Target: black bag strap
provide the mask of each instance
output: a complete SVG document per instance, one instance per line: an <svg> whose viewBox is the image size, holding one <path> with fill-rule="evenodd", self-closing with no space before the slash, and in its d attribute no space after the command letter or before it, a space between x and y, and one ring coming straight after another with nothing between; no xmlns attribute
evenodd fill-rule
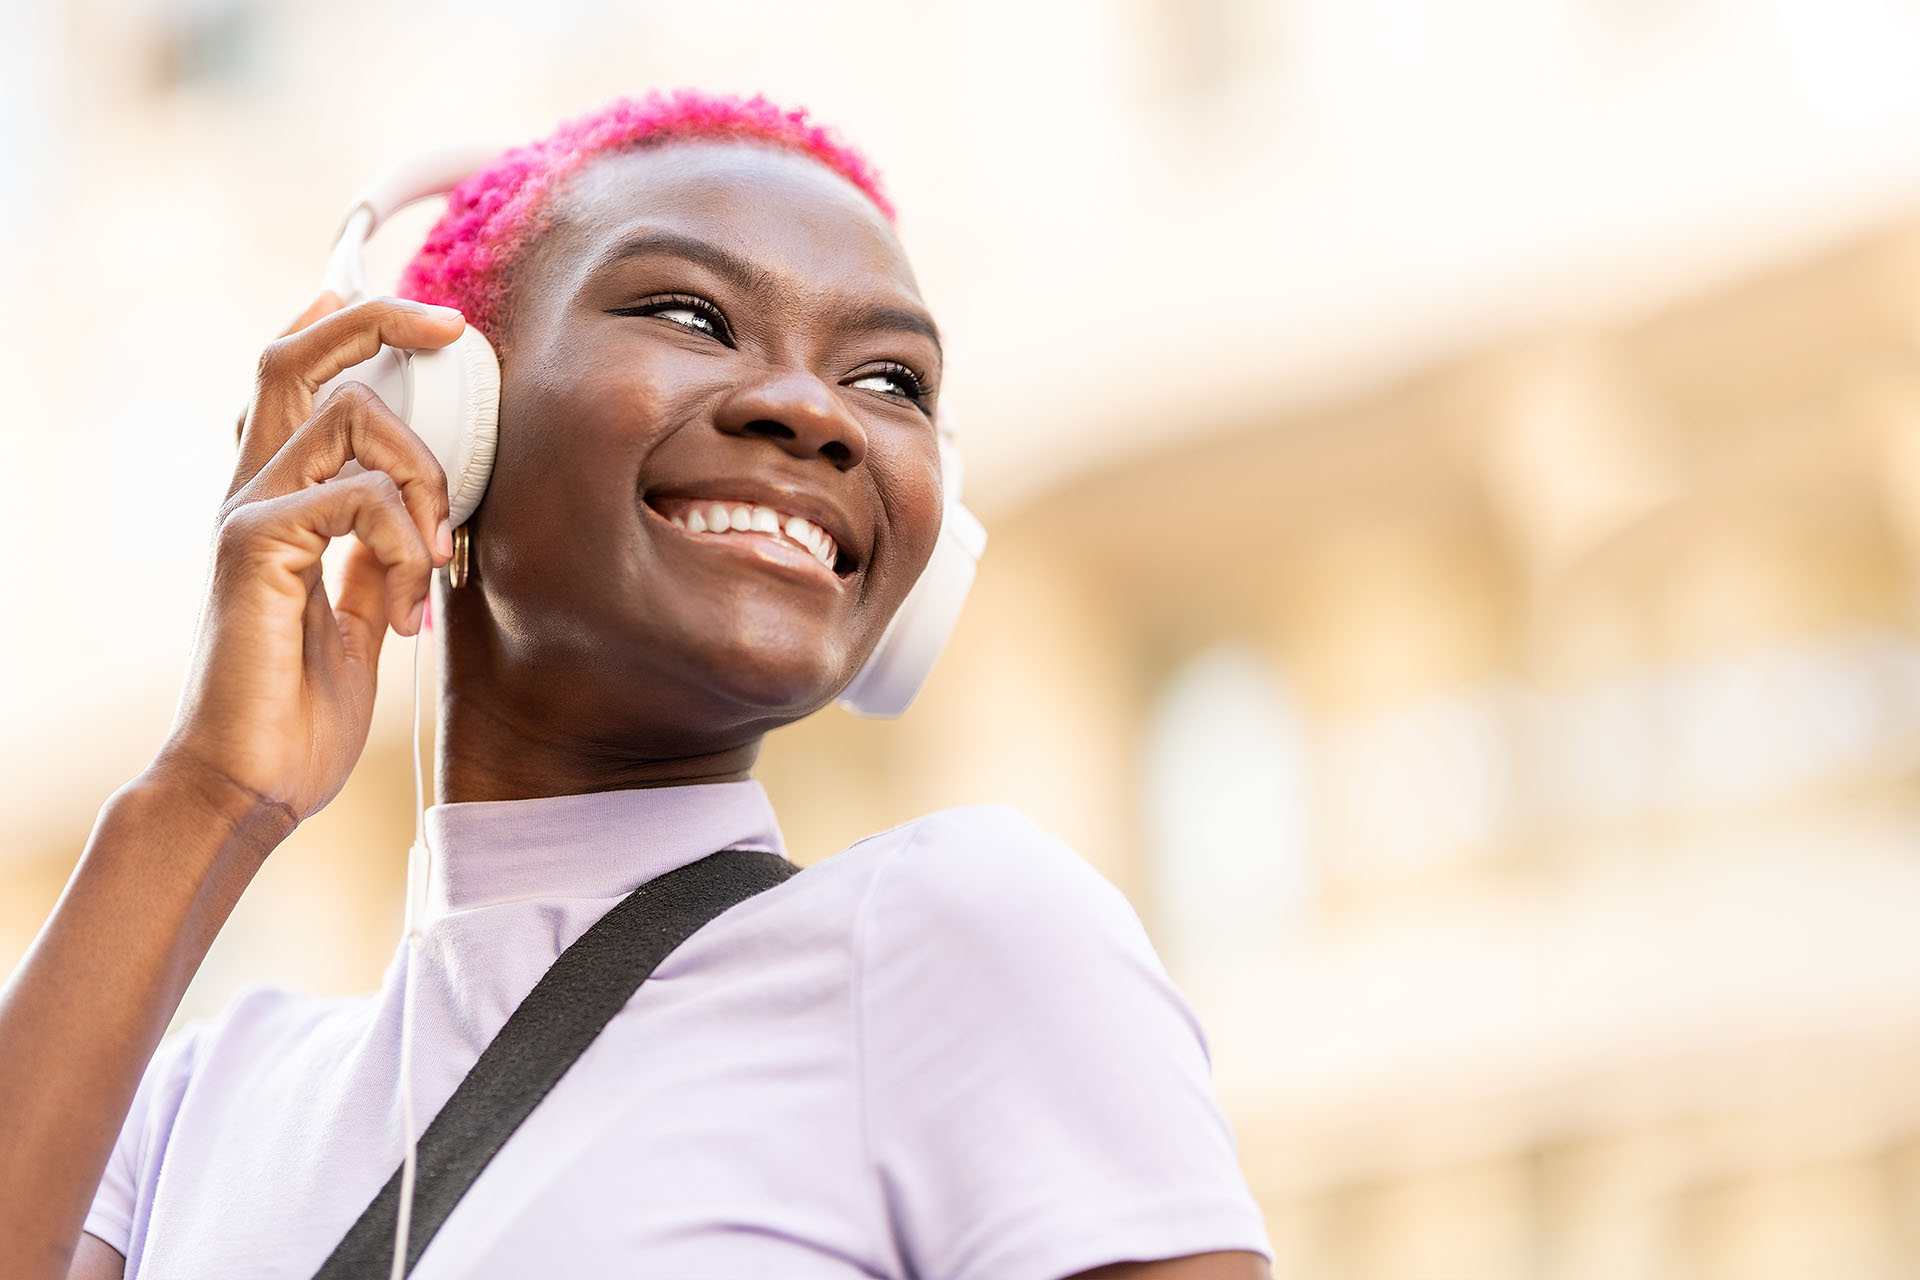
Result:
<svg viewBox="0 0 1920 1280"><path fill-rule="evenodd" d="M515 1130L666 956L703 926L733 906L790 878L799 868L781 856L763 851L724 850L659 876L639 886L561 953L496 1035L418 1140L415 1188L406 1271L410 1271L462 1196ZM402 1175L397 1168L316 1273L315 1280L382 1280L390 1274Z"/></svg>

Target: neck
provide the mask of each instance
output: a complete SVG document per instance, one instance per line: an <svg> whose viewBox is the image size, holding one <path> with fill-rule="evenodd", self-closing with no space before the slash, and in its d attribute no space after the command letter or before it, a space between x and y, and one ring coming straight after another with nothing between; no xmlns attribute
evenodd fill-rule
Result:
<svg viewBox="0 0 1920 1280"><path fill-rule="evenodd" d="M449 690L442 693L436 751L437 797L441 803L535 798L606 791L744 780L749 777L762 740L758 734L739 744L713 750L684 752L666 748L651 753L628 742L615 743L568 735L475 698L463 697Z"/></svg>

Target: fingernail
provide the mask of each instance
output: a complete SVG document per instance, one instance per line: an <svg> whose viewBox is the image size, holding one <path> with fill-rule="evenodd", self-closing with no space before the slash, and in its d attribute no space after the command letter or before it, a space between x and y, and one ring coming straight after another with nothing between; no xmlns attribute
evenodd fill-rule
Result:
<svg viewBox="0 0 1920 1280"><path fill-rule="evenodd" d="M407 631L408 634L417 634L420 629L427 600L423 598L415 604L409 615Z"/></svg>
<svg viewBox="0 0 1920 1280"><path fill-rule="evenodd" d="M464 321L463 313L456 308L421 302L411 302L410 305L425 314L433 318L450 321L456 319Z"/></svg>
<svg viewBox="0 0 1920 1280"><path fill-rule="evenodd" d="M446 519L442 519L438 524L435 535L435 548L439 557L443 562L451 559L453 547L450 522Z"/></svg>

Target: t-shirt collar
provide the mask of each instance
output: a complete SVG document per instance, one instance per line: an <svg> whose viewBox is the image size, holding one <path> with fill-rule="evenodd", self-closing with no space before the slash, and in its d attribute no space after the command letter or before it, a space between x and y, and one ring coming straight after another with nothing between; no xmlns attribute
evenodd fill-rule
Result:
<svg viewBox="0 0 1920 1280"><path fill-rule="evenodd" d="M774 813L760 783L750 780L650 788L518 800L452 803L432 806L425 815L432 854L426 915L429 921L450 913L499 903L545 897L621 897L645 881L725 848L786 852Z"/></svg>

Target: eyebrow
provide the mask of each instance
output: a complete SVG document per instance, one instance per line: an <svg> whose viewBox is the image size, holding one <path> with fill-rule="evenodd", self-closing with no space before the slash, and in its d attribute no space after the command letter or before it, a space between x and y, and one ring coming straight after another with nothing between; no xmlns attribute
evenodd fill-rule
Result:
<svg viewBox="0 0 1920 1280"><path fill-rule="evenodd" d="M851 308L847 316L855 327L871 331L909 332L923 336L932 343L936 351L944 357L944 351L938 330L932 319L925 313L916 309L885 304L868 305Z"/></svg>
<svg viewBox="0 0 1920 1280"><path fill-rule="evenodd" d="M772 273L747 258L721 246L684 233L651 228L628 235L606 250L595 263L591 273L596 275L627 259L657 255L674 256L707 268L744 290L752 290L769 283ZM937 326L925 312L914 308L882 303L854 306L843 313L855 328L914 333L927 338L942 355L943 349Z"/></svg>

